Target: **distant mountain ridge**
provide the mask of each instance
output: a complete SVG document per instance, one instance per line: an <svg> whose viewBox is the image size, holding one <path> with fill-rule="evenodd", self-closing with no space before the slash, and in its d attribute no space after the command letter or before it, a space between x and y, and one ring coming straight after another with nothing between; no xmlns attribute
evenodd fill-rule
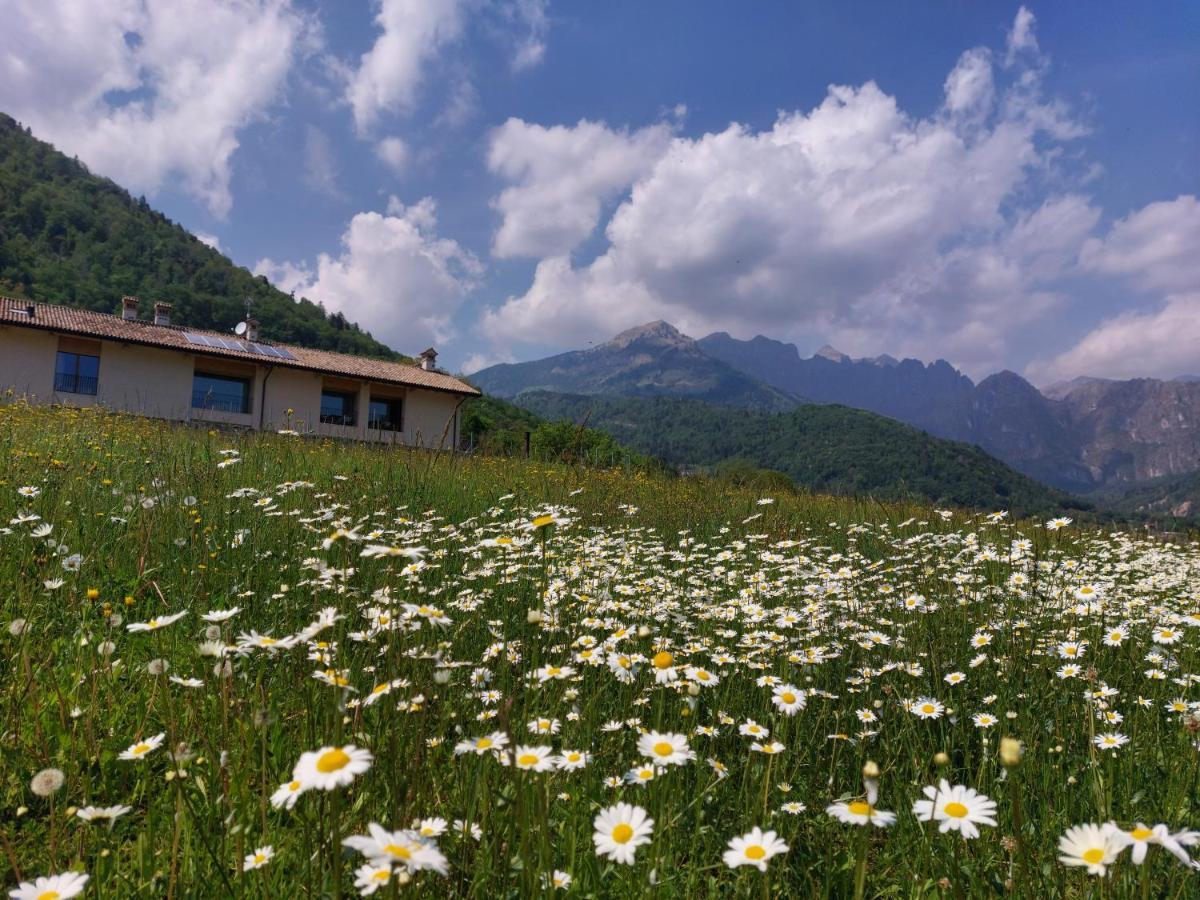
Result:
<svg viewBox="0 0 1200 900"><path fill-rule="evenodd" d="M778 411L795 407L800 401L786 391L750 376L704 352L695 342L664 321L658 321L622 332L611 340L588 349L568 352L533 362L495 365L474 374L471 380L487 392L510 400L524 391L542 389L575 394L626 396L668 395L744 407Z"/></svg>
<svg viewBox="0 0 1200 900"><path fill-rule="evenodd" d="M742 341L720 331L695 341L662 321L630 330L594 349L562 354L544 360L493 367L476 373L472 379L485 390L510 399L532 390L610 397L677 396L725 405L783 412L805 402L845 405L893 418L945 439L973 443L1024 474L1062 490L1083 493L1103 487L1119 487L1200 470L1200 382L1185 376L1171 381L1079 378L1042 392L1018 374L1005 370L976 384L943 359L928 363L884 355L870 359L854 359L828 346L804 359L795 345L760 336Z"/></svg>

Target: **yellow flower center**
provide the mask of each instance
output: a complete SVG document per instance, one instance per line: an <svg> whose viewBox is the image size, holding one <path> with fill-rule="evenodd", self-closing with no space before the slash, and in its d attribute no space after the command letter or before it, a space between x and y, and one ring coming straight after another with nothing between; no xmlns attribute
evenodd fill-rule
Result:
<svg viewBox="0 0 1200 900"><path fill-rule="evenodd" d="M653 748L656 755L663 756L668 756L672 754L674 750L673 745L664 741L655 744Z"/></svg>
<svg viewBox="0 0 1200 900"><path fill-rule="evenodd" d="M1090 864L1098 864L1105 858L1105 851L1101 848L1091 848L1084 852L1081 858L1086 862Z"/></svg>
<svg viewBox="0 0 1200 900"><path fill-rule="evenodd" d="M765 848L759 845L752 845L745 848L745 856L750 859L755 860L759 860L764 858L766 854Z"/></svg>
<svg viewBox="0 0 1200 900"><path fill-rule="evenodd" d="M552 666L547 668L547 674L551 676L555 676L561 673L561 668Z"/></svg>
<svg viewBox="0 0 1200 900"><path fill-rule="evenodd" d="M863 801L854 801L848 804L847 808L849 812L855 815L864 815L869 817L872 813L871 805Z"/></svg>
<svg viewBox="0 0 1200 900"><path fill-rule="evenodd" d="M794 694L790 692L784 692L781 696L782 701L787 704L791 704L795 702L796 698Z"/></svg>
<svg viewBox="0 0 1200 900"><path fill-rule="evenodd" d="M294 792L300 789L302 783L298 780L294 780L288 784L289 791Z"/></svg>
<svg viewBox="0 0 1200 900"><path fill-rule="evenodd" d="M696 673L696 679L702 681L706 681L711 678L710 674L703 670L698 670Z"/></svg>
<svg viewBox="0 0 1200 900"><path fill-rule="evenodd" d="M613 841L619 844L624 844L631 840L634 834L633 828L629 825L625 823L620 823L612 830L611 837Z"/></svg>
<svg viewBox="0 0 1200 900"><path fill-rule="evenodd" d="M509 545L513 543L513 538L509 537L501 537L496 539L496 543L499 545L505 546Z"/></svg>
<svg viewBox="0 0 1200 900"><path fill-rule="evenodd" d="M334 748L323 753L317 760L316 765L317 770L323 773L331 773L339 770L345 767L350 761L350 758L342 749Z"/></svg>
<svg viewBox="0 0 1200 900"><path fill-rule="evenodd" d="M389 869L381 869L374 872L371 877L375 881L383 883L388 881L391 873Z"/></svg>
<svg viewBox="0 0 1200 900"><path fill-rule="evenodd" d="M278 642L272 638L264 636L260 638L260 645L265 646L269 646L273 645Z"/></svg>
<svg viewBox="0 0 1200 900"><path fill-rule="evenodd" d="M532 523L535 528L541 528L550 524L555 520L552 514L546 514L534 518Z"/></svg>
<svg viewBox="0 0 1200 900"><path fill-rule="evenodd" d="M1141 827L1137 827L1129 832L1130 836L1137 840L1142 841L1150 837L1153 833L1151 829Z"/></svg>
<svg viewBox="0 0 1200 900"><path fill-rule="evenodd" d="M571 752L566 755L567 762L576 762L581 759L581 755L576 752Z"/></svg>
<svg viewBox="0 0 1200 900"><path fill-rule="evenodd" d="M405 846L394 844L389 844L384 847L385 852L393 856L406 860L411 858L411 851Z"/></svg>
<svg viewBox="0 0 1200 900"><path fill-rule="evenodd" d="M139 743L132 749L131 753L134 755L141 755L151 750L150 745L145 743Z"/></svg>
<svg viewBox="0 0 1200 900"><path fill-rule="evenodd" d="M935 707L931 704L925 703L921 708L922 712L929 714L933 714L935 711Z"/></svg>
<svg viewBox="0 0 1200 900"><path fill-rule="evenodd" d="M521 755L518 759L518 764L524 766L531 766L536 764L539 760L539 757L535 754L527 753Z"/></svg>
<svg viewBox="0 0 1200 900"><path fill-rule="evenodd" d="M969 811L967 807L961 803L953 801L946 804L943 809L944 813L949 816L956 818L963 818L967 816Z"/></svg>
<svg viewBox="0 0 1200 900"><path fill-rule="evenodd" d="M153 629L159 627L159 620L155 618L156 619L151 619L148 623L148 627Z"/></svg>
<svg viewBox="0 0 1200 900"><path fill-rule="evenodd" d="M266 860L266 856L261 853L256 853L254 856L254 863L261 863Z"/></svg>
<svg viewBox="0 0 1200 900"><path fill-rule="evenodd" d="M666 651L660 651L653 657L652 661L654 666L659 669L665 669L671 666L674 662L674 658L672 654Z"/></svg>
<svg viewBox="0 0 1200 900"><path fill-rule="evenodd" d="M372 694L379 694L385 691L390 687L390 683L385 683L377 686L372 690Z"/></svg>
<svg viewBox="0 0 1200 900"><path fill-rule="evenodd" d="M481 749L489 749L493 744L492 738L485 737L477 740L476 744L476 748Z"/></svg>
<svg viewBox="0 0 1200 900"><path fill-rule="evenodd" d="M50 890L37 895L36 900L58 900L61 896L58 891Z"/></svg>

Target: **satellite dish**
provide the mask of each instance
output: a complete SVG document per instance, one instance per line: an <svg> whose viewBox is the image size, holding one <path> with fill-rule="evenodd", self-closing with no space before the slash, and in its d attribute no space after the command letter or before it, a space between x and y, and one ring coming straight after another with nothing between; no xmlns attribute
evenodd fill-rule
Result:
<svg viewBox="0 0 1200 900"><path fill-rule="evenodd" d="M235 334L241 336L245 334L247 330L247 323L243 321L237 324L234 329Z"/></svg>

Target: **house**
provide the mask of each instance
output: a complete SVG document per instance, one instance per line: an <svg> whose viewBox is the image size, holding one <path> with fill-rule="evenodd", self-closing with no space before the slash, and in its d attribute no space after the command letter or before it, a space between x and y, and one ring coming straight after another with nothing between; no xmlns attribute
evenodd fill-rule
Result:
<svg viewBox="0 0 1200 900"><path fill-rule="evenodd" d="M258 323L249 319L238 335L189 328L171 323L171 305L155 303L153 322L138 318L139 299L126 296L121 316L0 296L0 389L25 396L30 402L81 406L98 404L112 410L179 421L219 423L257 429L288 430L340 438L440 448L457 447L461 402L480 393L479 389L436 369L434 349L425 350L418 364L391 362L259 340Z"/></svg>

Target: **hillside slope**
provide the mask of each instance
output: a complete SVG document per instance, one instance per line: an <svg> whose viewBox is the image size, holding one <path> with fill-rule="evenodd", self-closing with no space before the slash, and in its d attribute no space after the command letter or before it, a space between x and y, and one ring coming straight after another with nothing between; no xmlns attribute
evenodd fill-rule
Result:
<svg viewBox="0 0 1200 900"><path fill-rule="evenodd" d="M975 446L940 439L886 417L837 405L807 405L779 414L710 405L694 400L662 397L644 398L605 398L537 391L521 393L515 402L547 418L580 421L609 432L622 444L681 466L711 467L733 459L784 472L799 484L819 492L868 495L880 499L923 499L934 503L986 509L1011 509L1014 513L1047 515L1066 509L1087 508L1087 504L1018 473Z"/></svg>
<svg viewBox="0 0 1200 900"><path fill-rule="evenodd" d="M250 297L264 338L327 350L387 358L399 356L339 314L328 315L319 305L289 296L230 260L111 181L91 174L86 167L32 136L8 115L0 114L0 294L119 314L122 295L136 295L143 299L142 317L148 317L151 302L162 300L174 304L176 320L201 328L227 331L244 317L244 299Z"/></svg>

